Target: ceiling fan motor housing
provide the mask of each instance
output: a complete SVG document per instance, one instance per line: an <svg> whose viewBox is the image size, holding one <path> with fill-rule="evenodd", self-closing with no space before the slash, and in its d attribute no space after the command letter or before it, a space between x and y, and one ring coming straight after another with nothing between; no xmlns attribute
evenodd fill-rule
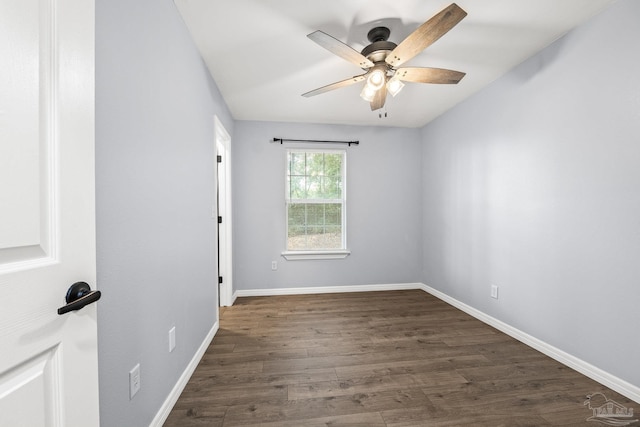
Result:
<svg viewBox="0 0 640 427"><path fill-rule="evenodd" d="M390 34L390 30L386 27L376 27L369 31L367 36L371 44L365 47L361 52L361 54L371 61L377 63L385 60L386 56L398 45L387 40Z"/></svg>
<svg viewBox="0 0 640 427"><path fill-rule="evenodd" d="M370 30L367 35L368 40L372 43L379 41L387 41L389 37L390 33L390 28L379 26L381 27L376 27Z"/></svg>

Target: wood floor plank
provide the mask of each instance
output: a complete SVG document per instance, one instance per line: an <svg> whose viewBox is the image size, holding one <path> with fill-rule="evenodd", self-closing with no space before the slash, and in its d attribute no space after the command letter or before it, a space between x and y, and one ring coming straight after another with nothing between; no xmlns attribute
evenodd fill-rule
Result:
<svg viewBox="0 0 640 427"><path fill-rule="evenodd" d="M189 389L219 389L222 393L226 387L237 384L246 385L260 384L271 385L288 385L292 384L334 381L338 379L334 369L330 368L322 369L310 369L299 372L286 372L278 374L274 374L258 372L226 372L218 367L210 368L200 365L189 382Z"/></svg>
<svg viewBox="0 0 640 427"><path fill-rule="evenodd" d="M234 406L230 407L225 417L224 426L234 426L251 423L276 422L299 420L301 426L304 426L304 420L322 417L328 414L343 416L387 410L423 406L428 400L425 394L419 389L399 389L377 393L373 392L342 396L312 399L290 400L283 402L273 402Z"/></svg>
<svg viewBox="0 0 640 427"><path fill-rule="evenodd" d="M288 396L287 386L280 384L266 384L260 383L246 384L228 384L222 388L218 384L200 383L199 386L191 387L183 392L184 399L194 403L200 403L209 404L213 406L224 406L247 404L259 402L280 401L286 400Z"/></svg>
<svg viewBox="0 0 640 427"><path fill-rule="evenodd" d="M223 427L224 417L228 408L227 406L195 404L184 399L179 399L164 424L164 427Z"/></svg>
<svg viewBox="0 0 640 427"><path fill-rule="evenodd" d="M436 372L410 374L388 375L384 376L380 375L324 382L305 383L289 386L289 400L305 399L321 397L332 397L371 392L380 392L391 389L443 387L449 387L454 384L459 384L468 382L462 376L452 371Z"/></svg>
<svg viewBox="0 0 640 427"><path fill-rule="evenodd" d="M216 363L207 363L203 360L198 368L201 375L210 375L217 372L236 373L244 373L248 372L259 373L263 371L263 361L253 361L241 363L224 364Z"/></svg>
<svg viewBox="0 0 640 427"><path fill-rule="evenodd" d="M414 360L420 357L414 349L407 350L398 349L384 352L340 354L330 356L312 357L283 360L269 360L264 362L263 368L265 372L278 373L293 370L299 371L312 368L323 367L323 368L361 365L368 364L388 363L402 361ZM437 345L429 350L436 357L448 354L455 355L463 355L463 352L458 352L441 345Z"/></svg>
<svg viewBox="0 0 640 427"><path fill-rule="evenodd" d="M383 413L386 423L386 427L459 427L463 426L486 427L544 427L552 425L543 418L537 415L531 414L500 414L468 412L461 412L440 417L435 417L424 414L404 411L400 413L402 421L396 422L394 418L389 411Z"/></svg>
<svg viewBox="0 0 640 427"><path fill-rule="evenodd" d="M439 341L408 340L406 341L396 341L389 343L363 343L353 342L340 345L330 345L322 347L311 348L307 350L309 357L315 357L362 354L383 353L404 351L405 352L422 352L433 349L437 346L448 350L448 346ZM418 354L413 358L419 358Z"/></svg>
<svg viewBox="0 0 640 427"><path fill-rule="evenodd" d="M490 366L462 368L457 371L470 382L475 382L494 379L517 378L556 378L575 375L575 371L559 363L549 359L544 359L540 360L526 361L517 363L501 364Z"/></svg>
<svg viewBox="0 0 640 427"><path fill-rule="evenodd" d="M463 368L471 366L487 366L489 363L483 356L475 355L468 356L447 357L407 360L400 361L337 367L334 369L339 380L347 380L355 378L411 374L450 372L454 371L459 368Z"/></svg>
<svg viewBox="0 0 640 427"><path fill-rule="evenodd" d="M594 424L586 421L592 412L583 404L587 394L598 392L639 413L638 404L420 290L239 298L233 306L221 309L219 330L165 423L166 427L249 427L331 427L506 426L578 426Z"/></svg>
<svg viewBox="0 0 640 427"><path fill-rule="evenodd" d="M221 366L230 366L238 364L248 364L254 362L263 362L265 359L281 361L285 361L289 359L298 359L308 357L307 349L301 348L295 348L297 349L270 350L254 351L250 352L230 353L206 353L202 359L207 364L212 366L216 365Z"/></svg>
<svg viewBox="0 0 640 427"><path fill-rule="evenodd" d="M268 337L256 339L252 342L239 343L235 345L232 352L236 353L257 351L270 350L295 349L304 349L325 348L333 346L338 346L360 344L373 344L371 337L361 337L347 338L339 336L330 338L300 339L293 340L289 337Z"/></svg>
<svg viewBox="0 0 640 427"><path fill-rule="evenodd" d="M304 419L301 424L301 420L285 421L280 421L264 423L260 423L260 427L344 427L386 427L387 425L379 412L361 413L349 415ZM243 425L238 425L235 427L249 427L257 425L255 424L247 424Z"/></svg>

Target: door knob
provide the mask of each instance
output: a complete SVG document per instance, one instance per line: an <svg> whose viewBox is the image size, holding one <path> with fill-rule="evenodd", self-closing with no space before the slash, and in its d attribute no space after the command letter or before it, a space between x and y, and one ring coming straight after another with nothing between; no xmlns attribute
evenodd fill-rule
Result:
<svg viewBox="0 0 640 427"><path fill-rule="evenodd" d="M92 291L89 285L85 282L77 282L70 286L65 297L66 305L62 307L58 308L58 314L61 315L73 311L78 310L91 303L98 301L101 296L101 292L97 290Z"/></svg>

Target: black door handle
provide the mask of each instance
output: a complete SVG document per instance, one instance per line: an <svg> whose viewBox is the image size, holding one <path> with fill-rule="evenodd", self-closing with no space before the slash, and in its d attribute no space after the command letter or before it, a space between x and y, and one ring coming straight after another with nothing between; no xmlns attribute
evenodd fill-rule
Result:
<svg viewBox="0 0 640 427"><path fill-rule="evenodd" d="M98 301L101 296L101 292L98 290L92 291L89 285L85 282L75 282L68 290L65 299L67 303L65 306L58 308L58 314L61 315L73 311L78 310L91 303Z"/></svg>

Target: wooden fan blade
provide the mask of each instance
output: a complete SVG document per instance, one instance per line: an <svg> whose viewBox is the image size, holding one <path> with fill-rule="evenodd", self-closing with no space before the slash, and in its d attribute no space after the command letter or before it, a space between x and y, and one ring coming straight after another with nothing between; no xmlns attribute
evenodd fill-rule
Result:
<svg viewBox="0 0 640 427"><path fill-rule="evenodd" d="M387 95L387 90L386 85L384 85L379 89L377 90L375 94L373 99L370 104L372 112L383 107L385 103Z"/></svg>
<svg viewBox="0 0 640 427"><path fill-rule="evenodd" d="M457 84L467 73L447 69L433 68L409 67L403 67L396 71L395 77L403 81L422 83L443 84Z"/></svg>
<svg viewBox="0 0 640 427"><path fill-rule="evenodd" d="M321 31L316 31L306 36L321 46L338 56L364 69L370 68L374 65L371 61L349 46L337 39Z"/></svg>
<svg viewBox="0 0 640 427"><path fill-rule="evenodd" d="M359 75L348 79L327 85L311 91L306 93L302 94L302 96L307 97L318 95L329 91L348 86L364 80L366 75Z"/></svg>
<svg viewBox="0 0 640 427"><path fill-rule="evenodd" d="M453 3L447 7L420 26L396 47L385 59L388 64L396 68L407 61L411 59L423 50L432 44L456 25L468 14L456 4Z"/></svg>

